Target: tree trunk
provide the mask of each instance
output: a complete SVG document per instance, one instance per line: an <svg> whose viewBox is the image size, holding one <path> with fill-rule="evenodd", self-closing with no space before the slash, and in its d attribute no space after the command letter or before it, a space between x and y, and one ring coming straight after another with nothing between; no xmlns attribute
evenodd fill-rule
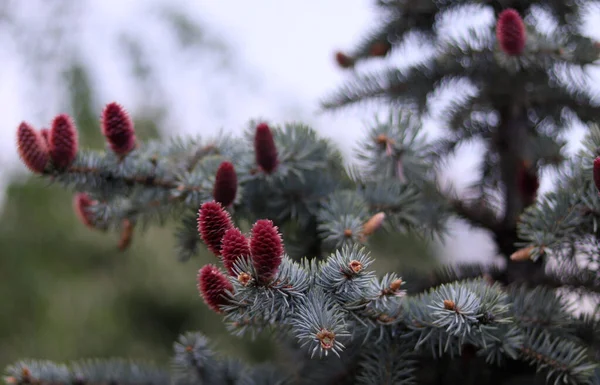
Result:
<svg viewBox="0 0 600 385"><path fill-rule="evenodd" d="M517 233L517 222L524 209L526 203L521 195L517 172L522 165L530 122L527 116L527 111L524 102L515 97L506 105L499 109L500 119L495 143L500 159L500 173L504 191L505 208L500 226L494 233L496 243L499 251L504 257L507 263L506 270L497 279L504 284L515 283L527 283L533 285L545 276L543 259L539 258L536 262L528 261L513 261L509 258L518 248L514 245L519 239Z"/></svg>

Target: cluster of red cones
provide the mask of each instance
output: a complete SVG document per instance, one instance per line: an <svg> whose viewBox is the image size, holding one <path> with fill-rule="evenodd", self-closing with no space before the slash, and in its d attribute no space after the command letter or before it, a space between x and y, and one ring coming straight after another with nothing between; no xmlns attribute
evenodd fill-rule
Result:
<svg viewBox="0 0 600 385"><path fill-rule="evenodd" d="M277 227L273 225L272 221L264 219L256 221L252 228L250 238L246 237L239 229L234 226L229 214L219 202L211 201L203 204L199 210L198 219L198 230L201 238L210 250L221 259L229 275L235 276L234 264L239 257L247 257L251 261L257 276L253 277L258 284L268 284L278 271L284 253L282 240ZM227 291L232 291L233 287L223 272L212 264L201 268L198 274L198 288L204 300L210 308L217 312L221 311L219 307L225 303Z"/></svg>
<svg viewBox="0 0 600 385"><path fill-rule="evenodd" d="M22 121L17 130L17 146L19 155L24 164L34 173L43 174L50 163L57 169L66 169L75 161L79 146L78 131L72 118L67 114L59 114L52 121L50 129L37 130L30 124ZM117 103L109 103L102 112L101 127L110 148L121 157L135 149L136 142L133 124L127 112Z"/></svg>
<svg viewBox="0 0 600 385"><path fill-rule="evenodd" d="M198 228L201 238L212 252L221 258L228 273L235 276L234 263L241 255L250 258L257 276L252 278L259 284L268 284L277 272L283 256L283 244L277 228L270 220L260 220L255 223L248 238L234 226L228 212L224 209L234 203L239 182L232 162L223 161L217 170L213 191L214 201L203 204L199 211ZM50 129L35 130L28 122L22 122L17 129L17 146L20 157L25 165L34 173L42 174L53 169L67 171L76 160L79 147L78 131L72 118L66 114L60 114L53 119ZM100 119L102 132L106 139L108 147L117 155L122 158L138 147L133 122L125 109L115 102L105 106ZM207 265L200 270L198 276L198 287L205 301L214 310L220 313L220 306L223 302L225 292L232 291L233 287L225 275L215 265ZM272 131L266 123L259 123L256 128L254 142L255 160L258 167L264 174L273 174L279 165L278 153ZM78 192L73 199L74 210L81 222L91 228L95 228L93 216L91 208L98 203L85 192Z"/></svg>

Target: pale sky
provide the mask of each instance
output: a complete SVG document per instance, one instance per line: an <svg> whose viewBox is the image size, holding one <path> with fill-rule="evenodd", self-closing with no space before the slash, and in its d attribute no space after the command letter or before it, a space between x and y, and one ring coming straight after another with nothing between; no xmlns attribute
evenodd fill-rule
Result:
<svg viewBox="0 0 600 385"><path fill-rule="evenodd" d="M376 19L372 6L373 0L252 0L90 0L81 2L89 6L76 22L80 29L75 37L85 49L84 54L96 73L103 103L115 100L126 106L137 105L139 95L133 94L114 47L123 31L144 37L153 53L172 112L167 133L187 133L208 135L221 128L230 132L239 132L250 118L265 117L273 121L300 120L311 124L323 134L334 139L347 155L364 134L364 123L372 117L374 112L358 108L334 114L317 115L318 101L342 83L346 73L336 66L333 60L333 51L351 48ZM42 106L33 104L29 98L26 74L15 59L14 45L0 41L0 97L3 107L0 122L0 186L12 170L23 171L15 149L15 130L20 121L27 120L39 127L59 112L51 97ZM166 3L179 4L190 15L206 24L212 33L230 45L235 58L232 70L217 76L211 69L218 65L209 57L198 63L174 56L172 44L148 13L149 9ZM482 236L459 229L446 250L468 260L491 252ZM37 9L34 0L23 4L23 17L34 26L43 16ZM460 181L464 184L466 175L474 175L473 165L463 161L451 164L452 176L461 175ZM472 246L474 238L481 248ZM541 188L547 189L550 182L545 182Z"/></svg>

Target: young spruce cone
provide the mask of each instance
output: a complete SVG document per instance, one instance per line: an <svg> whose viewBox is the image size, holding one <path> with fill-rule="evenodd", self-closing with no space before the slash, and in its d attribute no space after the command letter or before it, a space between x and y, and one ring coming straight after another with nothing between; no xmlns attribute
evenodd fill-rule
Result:
<svg viewBox="0 0 600 385"><path fill-rule="evenodd" d="M374 43L370 48L369 53L371 57L382 57L386 56L389 52L391 48L391 46L389 42L385 41L381 41Z"/></svg>
<svg viewBox="0 0 600 385"><path fill-rule="evenodd" d="M538 176L535 169L530 167L527 162L523 162L517 171L517 181L519 192L524 202L525 206L529 206L535 202L537 195L538 190L540 185Z"/></svg>
<svg viewBox="0 0 600 385"><path fill-rule="evenodd" d="M221 251L221 255L223 263L230 275L235 275L233 269L235 261L241 256L251 256L249 241L243 233L237 228L228 229L222 239Z"/></svg>
<svg viewBox="0 0 600 385"><path fill-rule="evenodd" d="M355 63L355 59L339 51L335 53L335 59L339 67L346 69L351 68L353 67Z"/></svg>
<svg viewBox="0 0 600 385"><path fill-rule="evenodd" d="M136 147L136 138L133 123L129 115L123 107L114 102L107 105L103 111L101 121L102 133L105 136L110 147L115 153L121 156L125 156Z"/></svg>
<svg viewBox="0 0 600 385"><path fill-rule="evenodd" d="M282 259L283 249L282 240L277 228L271 220L262 219L255 222L252 228L252 236L250 242L250 248L253 264L257 273L259 282L264 283L268 282L276 273L281 263Z"/></svg>
<svg viewBox="0 0 600 385"><path fill-rule="evenodd" d="M54 165L59 168L64 168L69 166L75 159L78 149L78 133L74 123L70 116L66 114L60 114L54 118L47 139L49 147L50 155Z"/></svg>
<svg viewBox="0 0 600 385"><path fill-rule="evenodd" d="M218 268L214 265L208 264L199 270L197 278L198 282L198 289L206 304L214 311L218 313L222 313L220 306L226 303L227 301L225 296L227 291L233 292L233 286Z"/></svg>
<svg viewBox="0 0 600 385"><path fill-rule="evenodd" d="M17 129L17 144L19 156L28 169L35 173L42 174L50 158L48 147L40 132L36 130L26 122L22 122Z"/></svg>
<svg viewBox="0 0 600 385"><path fill-rule="evenodd" d="M76 193L73 199L73 204L74 210L80 221L88 227L92 229L96 227L94 226L92 213L88 209L96 203L92 200L87 193Z"/></svg>
<svg viewBox="0 0 600 385"><path fill-rule="evenodd" d="M278 155L273 136L269 126L265 123L261 123L256 128L254 143L254 146L256 161L258 165L265 173L270 174L277 168L278 162Z"/></svg>
<svg viewBox="0 0 600 385"><path fill-rule="evenodd" d="M502 50L508 55L514 56L519 55L524 51L526 40L526 30L525 25L521 17L517 11L513 9L506 9L499 14L496 29L496 36Z"/></svg>
<svg viewBox="0 0 600 385"><path fill-rule="evenodd" d="M216 174L213 195L215 201L220 203L225 207L226 207L233 203L235 199L237 191L237 176L233 164L226 161L221 164Z"/></svg>
<svg viewBox="0 0 600 385"><path fill-rule="evenodd" d="M600 194L600 156L599 156L597 157L596 157L593 163L593 180L596 187Z"/></svg>
<svg viewBox="0 0 600 385"><path fill-rule="evenodd" d="M231 229L233 225L229 214L220 203L214 201L203 203L198 214L198 229L200 236L210 251L219 256L221 252L221 245L222 239L227 230Z"/></svg>

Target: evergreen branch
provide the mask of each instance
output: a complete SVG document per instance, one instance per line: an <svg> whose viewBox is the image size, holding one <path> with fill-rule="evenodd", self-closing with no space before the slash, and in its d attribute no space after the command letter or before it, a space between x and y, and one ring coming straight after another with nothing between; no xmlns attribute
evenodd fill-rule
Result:
<svg viewBox="0 0 600 385"><path fill-rule="evenodd" d="M556 385L561 384L589 384L593 374L599 365L590 361L586 353L586 348L571 341L550 335L549 333L535 329L531 329L526 333L527 339L524 345L521 349L521 354L524 359L537 366L538 371L543 371L547 373L547 381Z"/></svg>
<svg viewBox="0 0 600 385"><path fill-rule="evenodd" d="M587 294L594 294L600 296L600 277L597 271L596 271L578 266L573 262L565 260L556 268L554 268L546 272L545 278L542 284L552 288L568 288L572 290Z"/></svg>
<svg viewBox="0 0 600 385"><path fill-rule="evenodd" d="M590 346L591 351L590 356L597 361L600 362L600 320L596 314L582 314L577 318L573 324L574 326L573 335Z"/></svg>
<svg viewBox="0 0 600 385"><path fill-rule="evenodd" d="M6 370L5 382L9 385L13 384L62 385L80 384L85 385L103 385L107 384L124 385L163 385L169 383L169 377L168 373L150 365L137 363L116 359L110 360L90 360L73 362L67 365L58 364L48 361L21 361L10 366Z"/></svg>
<svg viewBox="0 0 600 385"><path fill-rule="evenodd" d="M475 263L456 263L445 265L435 268L431 271L426 272L414 271L405 271L405 288L409 294L417 294L422 292L444 284L449 284L453 282L471 279L482 278L487 279L490 284L494 277L502 273L502 270L492 265L487 265Z"/></svg>
<svg viewBox="0 0 600 385"><path fill-rule="evenodd" d="M564 296L554 290L541 286L535 288L530 290L523 286L511 286L508 291L512 305L513 316L517 324L523 328L536 327L550 332L558 332L564 334L570 331L572 320L571 314L572 308Z"/></svg>
<svg viewBox="0 0 600 385"><path fill-rule="evenodd" d="M500 339L495 333L502 332L507 333L511 331L497 327L511 322L509 315L509 303L506 295L497 284L491 286L483 280L473 280L471 281L455 282L432 289L427 293L408 298L405 302L406 326L413 332L409 334L417 338L416 349L426 349L436 358L448 353L451 357L460 355L463 345L468 342L476 346L485 348Z"/></svg>
<svg viewBox="0 0 600 385"><path fill-rule="evenodd" d="M465 201L458 199L450 199L449 201L451 206L458 216L466 220L474 226L486 229L495 232L499 230L500 222L496 213L490 208L482 204L472 204L470 205Z"/></svg>
<svg viewBox="0 0 600 385"><path fill-rule="evenodd" d="M363 356L360 362L360 370L357 379L357 384L366 385L411 385L416 383L414 376L416 362L410 352L410 348L398 340L392 337L388 337L377 343L365 346Z"/></svg>
<svg viewBox="0 0 600 385"><path fill-rule="evenodd" d="M388 69L375 74L357 75L343 87L322 102L322 107L330 110L352 105L365 100L376 100L388 102L392 105L407 104L413 104L422 110L425 106L428 94L433 90L435 86L443 77L428 66L424 64L418 67L411 68L407 73L396 69Z"/></svg>

